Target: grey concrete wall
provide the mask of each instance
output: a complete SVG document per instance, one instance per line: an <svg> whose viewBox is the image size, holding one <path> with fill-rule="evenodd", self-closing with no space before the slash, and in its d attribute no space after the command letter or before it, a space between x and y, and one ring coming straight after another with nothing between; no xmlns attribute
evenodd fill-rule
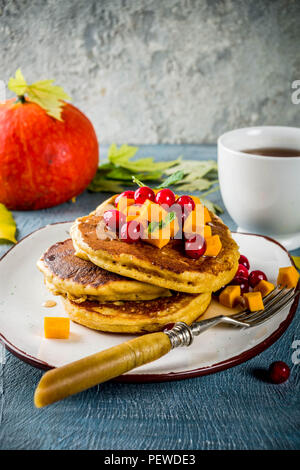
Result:
<svg viewBox="0 0 300 470"><path fill-rule="evenodd" d="M299 125L300 106L291 103L291 83L300 77L300 1L276 0L271 1L253 0L97 0L0 0L0 79L7 81L19 65L28 81L53 77L73 98L73 102L89 116L95 127L101 143L191 143L214 142L222 132L236 127L261 124Z"/></svg>

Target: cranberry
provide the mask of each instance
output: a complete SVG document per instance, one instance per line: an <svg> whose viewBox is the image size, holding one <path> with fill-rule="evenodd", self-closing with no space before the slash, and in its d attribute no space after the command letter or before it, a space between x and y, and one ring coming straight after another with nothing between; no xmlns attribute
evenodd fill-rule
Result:
<svg viewBox="0 0 300 470"><path fill-rule="evenodd" d="M206 244L205 240L201 235L197 234L192 238L190 239L185 242L185 252L188 257L195 259L197 259L205 253L206 249Z"/></svg>
<svg viewBox="0 0 300 470"><path fill-rule="evenodd" d="M285 362L281 361L276 361L271 364L269 368L269 377L272 383L277 384L283 383L284 382L288 379L290 375L290 371L289 367Z"/></svg>
<svg viewBox="0 0 300 470"><path fill-rule="evenodd" d="M241 290L241 294L244 294L249 292L249 284L247 279L243 277L235 277L230 283L230 285L239 285Z"/></svg>
<svg viewBox="0 0 300 470"><path fill-rule="evenodd" d="M240 255L239 262L239 264L243 265L248 271L250 268L250 264L248 258L243 255Z"/></svg>
<svg viewBox="0 0 300 470"><path fill-rule="evenodd" d="M175 194L171 190L166 188L159 191L157 193L155 197L155 202L160 205L172 206L175 202Z"/></svg>
<svg viewBox="0 0 300 470"><path fill-rule="evenodd" d="M124 197L124 198L133 199L134 199L134 191L130 190L128 190L123 192L117 196L114 202L116 207L117 207L119 200Z"/></svg>
<svg viewBox="0 0 300 470"><path fill-rule="evenodd" d="M235 277L242 277L246 279L248 279L249 273L247 268L241 264L239 264L237 271L235 275Z"/></svg>
<svg viewBox="0 0 300 470"><path fill-rule="evenodd" d="M194 210L195 208L195 203L193 199L189 196L185 195L182 196L180 196L176 201L177 204L181 206L183 215L184 214L188 214Z"/></svg>
<svg viewBox="0 0 300 470"><path fill-rule="evenodd" d="M141 224L135 220L130 221L123 224L120 230L120 239L123 241L131 244L139 240L142 236L143 228Z"/></svg>
<svg viewBox="0 0 300 470"><path fill-rule="evenodd" d="M142 186L144 187L140 187L135 191L134 196L135 203L139 204L143 204L146 200L155 201L155 195L154 191L150 188L146 186Z"/></svg>
<svg viewBox="0 0 300 470"><path fill-rule="evenodd" d="M124 214L118 211L118 210L113 209L105 212L104 211L103 218L105 223L107 227L111 230L115 232L119 230L120 226L121 226L126 222L126 218Z"/></svg>
<svg viewBox="0 0 300 470"><path fill-rule="evenodd" d="M248 280L251 287L253 288L262 280L266 280L267 282L267 277L262 271L258 270L253 270L249 275Z"/></svg>

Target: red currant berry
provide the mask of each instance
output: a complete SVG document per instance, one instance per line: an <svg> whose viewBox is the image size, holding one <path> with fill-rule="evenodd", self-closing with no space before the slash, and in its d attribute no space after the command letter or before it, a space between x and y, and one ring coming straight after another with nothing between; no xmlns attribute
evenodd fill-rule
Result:
<svg viewBox="0 0 300 470"><path fill-rule="evenodd" d="M142 234L142 227L140 223L135 220L130 221L123 224L120 230L120 239L125 242L130 244L135 242L139 240L141 238Z"/></svg>
<svg viewBox="0 0 300 470"><path fill-rule="evenodd" d="M175 196L173 192L169 189L166 188L159 191L157 193L155 197L155 202L160 205L172 206L175 202Z"/></svg>
<svg viewBox="0 0 300 470"><path fill-rule="evenodd" d="M195 208L195 203L193 199L189 196L185 195L181 196L176 200L176 203L180 205L182 209L182 213L187 214L188 214L194 210Z"/></svg>
<svg viewBox="0 0 300 470"><path fill-rule="evenodd" d="M244 255L240 255L239 262L239 264L243 265L245 268L249 270L250 268L250 264L248 259Z"/></svg>
<svg viewBox="0 0 300 470"><path fill-rule="evenodd" d="M122 198L134 199L134 191L130 190L127 190L118 195L114 201L116 208L118 204L118 203L122 196Z"/></svg>
<svg viewBox="0 0 300 470"><path fill-rule="evenodd" d="M262 280L268 280L267 277L262 271L258 270L253 270L249 275L248 280L251 287L253 288Z"/></svg>
<svg viewBox="0 0 300 470"><path fill-rule="evenodd" d="M247 268L241 264L239 264L237 271L235 275L235 277L243 277L247 279L248 279L249 273Z"/></svg>
<svg viewBox="0 0 300 470"><path fill-rule="evenodd" d="M121 226L126 222L126 218L124 214L114 209L112 209L105 212L104 211L103 218L105 223L107 227L111 230L115 232L119 230L120 226Z"/></svg>
<svg viewBox="0 0 300 470"><path fill-rule="evenodd" d="M185 242L185 252L187 256L193 259L197 259L205 253L206 249L206 244L205 240L201 235L197 234L192 238L190 239Z"/></svg>
<svg viewBox="0 0 300 470"><path fill-rule="evenodd" d="M239 285L241 290L241 294L244 294L249 292L249 284L247 279L243 277L235 277L230 283L230 285Z"/></svg>
<svg viewBox="0 0 300 470"><path fill-rule="evenodd" d="M269 377L272 383L277 384L283 383L284 382L289 378L290 374L290 370L288 365L282 361L276 361L271 364L269 368Z"/></svg>
<svg viewBox="0 0 300 470"><path fill-rule="evenodd" d="M142 186L144 187L140 187L135 191L134 196L135 203L139 204L143 204L146 200L155 201L155 195L154 191L150 188L146 186Z"/></svg>

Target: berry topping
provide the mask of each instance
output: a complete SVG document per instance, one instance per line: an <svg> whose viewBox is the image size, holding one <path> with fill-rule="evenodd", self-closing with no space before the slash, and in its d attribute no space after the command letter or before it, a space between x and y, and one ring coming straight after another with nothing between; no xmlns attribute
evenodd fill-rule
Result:
<svg viewBox="0 0 300 470"><path fill-rule="evenodd" d="M139 204L143 204L146 200L149 200L153 202L155 201L155 195L154 191L150 188L146 186L142 186L144 187L139 187L134 193L134 197L135 203Z"/></svg>
<svg viewBox="0 0 300 470"><path fill-rule="evenodd" d="M185 242L185 252L187 256L193 259L197 259L205 253L206 249L206 244L205 240L201 235L197 234L194 237L186 241Z"/></svg>
<svg viewBox="0 0 300 470"><path fill-rule="evenodd" d="M250 269L250 265L249 261L246 256L242 255L240 255L239 262L239 264L243 265L245 268L249 270Z"/></svg>
<svg viewBox="0 0 300 470"><path fill-rule="evenodd" d="M175 202L175 194L171 190L166 188L159 191L157 193L155 197L155 202L160 205L172 206Z"/></svg>
<svg viewBox="0 0 300 470"><path fill-rule="evenodd" d="M245 268L245 266L241 264L239 264L237 271L235 275L235 277L243 277L247 279L248 279L249 273L247 268Z"/></svg>
<svg viewBox="0 0 300 470"><path fill-rule="evenodd" d="M127 190L118 195L114 201L116 208L118 204L118 203L121 198L134 199L134 191L130 190Z"/></svg>
<svg viewBox="0 0 300 470"><path fill-rule="evenodd" d="M276 361L271 364L269 368L269 377L272 383L277 384L283 383L284 382L289 378L290 374L290 370L288 365L282 361Z"/></svg>
<svg viewBox="0 0 300 470"><path fill-rule="evenodd" d="M120 239L125 242L128 243L133 243L137 241L141 238L142 234L143 228L141 224L135 220L130 221L123 224L120 230Z"/></svg>
<svg viewBox="0 0 300 470"><path fill-rule="evenodd" d="M195 209L195 203L193 199L189 196L185 195L181 196L176 200L176 202L177 204L181 206L183 215L184 214L187 215Z"/></svg>
<svg viewBox="0 0 300 470"><path fill-rule="evenodd" d="M262 280L268 281L267 277L262 271L258 270L253 270L249 275L248 280L251 287L253 288Z"/></svg>
<svg viewBox="0 0 300 470"><path fill-rule="evenodd" d="M120 226L121 226L126 222L126 218L124 214L114 209L112 209L105 212L104 211L103 218L105 223L107 227L111 230L115 232L119 230Z"/></svg>
<svg viewBox="0 0 300 470"><path fill-rule="evenodd" d="M244 294L249 292L249 284L247 279L243 277L238 277L236 276L230 283L230 285L239 285L241 289L241 294Z"/></svg>

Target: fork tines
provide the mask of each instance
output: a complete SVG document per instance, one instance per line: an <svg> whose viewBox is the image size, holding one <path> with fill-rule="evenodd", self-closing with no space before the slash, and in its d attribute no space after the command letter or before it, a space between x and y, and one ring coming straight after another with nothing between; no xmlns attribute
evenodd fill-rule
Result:
<svg viewBox="0 0 300 470"><path fill-rule="evenodd" d="M264 303L265 309L253 312L248 309L236 314L231 316L231 318L241 321L245 321L249 326L255 326L260 324L264 322L284 308L287 305L300 293L300 290L292 288L282 288L278 285L275 289L264 298Z"/></svg>

